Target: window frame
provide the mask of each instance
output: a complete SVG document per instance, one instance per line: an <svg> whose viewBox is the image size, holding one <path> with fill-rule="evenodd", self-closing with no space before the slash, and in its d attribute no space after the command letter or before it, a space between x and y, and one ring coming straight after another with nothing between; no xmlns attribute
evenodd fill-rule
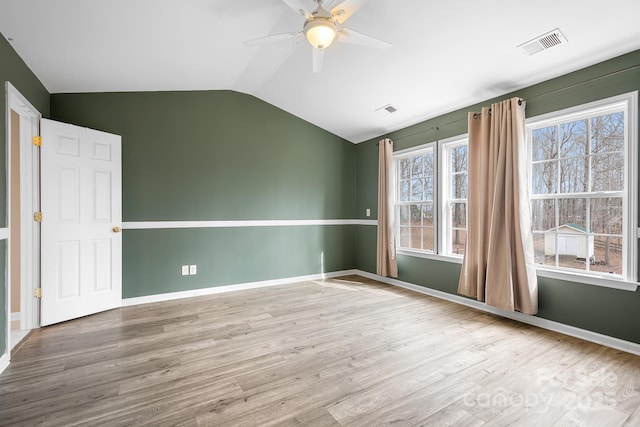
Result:
<svg viewBox="0 0 640 427"><path fill-rule="evenodd" d="M534 127L543 127L554 122L570 122L586 115L609 111L620 105L625 115L624 181L626 187L624 191L626 202L623 208L623 235L626 243L623 262L625 271L623 277L613 277L585 271L559 269L555 267L536 265L537 277L551 278L565 281L631 291L636 291L638 285L638 237L640 233L638 226L638 171L640 164L638 157L638 91L618 95L525 119L526 147L528 155L527 182L530 187L532 158L530 130ZM468 141L468 134L463 134L440 141L431 142L395 152L394 161L401 156L417 155L421 151L433 146L437 160L434 164L434 190L437 194L434 198L434 224L436 240L434 246L437 250L431 252L397 247L396 254L462 264L462 256L444 254L445 239L448 227L444 227L441 223L447 217L443 211L445 203L446 184L442 185L444 178L444 154L446 145ZM399 225L396 225L396 236L399 243ZM396 214L400 214L396 205Z"/></svg>
<svg viewBox="0 0 640 427"><path fill-rule="evenodd" d="M462 262L463 254L452 254L452 244L450 240L451 235L454 228L451 223L451 205L454 203L465 203L465 225L468 225L468 199L454 199L450 197L452 188L450 178L452 174L450 162L448 162L448 154L455 148L466 145L467 147L467 160L468 158L468 134L464 134L438 141L438 161L440 173L441 184L438 188L439 215L442 218L441 225L438 230L439 241L438 254L442 256L458 259ZM467 161L467 178L468 176L468 159Z"/></svg>
<svg viewBox="0 0 640 427"><path fill-rule="evenodd" d="M393 153L394 173L393 179L396 196L394 202L395 218L396 218L394 230L396 242L396 252L402 252L412 254L436 255L438 246L437 229L438 231L438 211L437 207L438 203L437 197L438 189L438 176L437 145L434 141L415 147L398 151ZM432 205L433 221L433 251L422 249L408 248L400 246L401 239L400 210L401 206L414 204L429 203L425 200L419 201L399 201L401 193L399 174L400 170L399 164L401 160L419 156L426 153L431 153L433 157L433 190L434 194L431 201Z"/></svg>
<svg viewBox="0 0 640 427"><path fill-rule="evenodd" d="M448 204L445 195L451 189L442 172L449 170L445 157L450 149L462 145L468 145L468 134L464 134L438 141L430 142L406 149L394 152L394 187L396 191L395 208L396 222L395 226L396 248L396 254L452 262L462 264L463 255L445 253L449 246L447 242L452 230L448 220ZM399 203L400 192L399 173L399 161L404 158L419 156L423 153L432 151L434 158L434 188L433 209L434 251L400 247L400 205L412 202L405 202ZM445 229L442 224L447 224Z"/></svg>
<svg viewBox="0 0 640 427"><path fill-rule="evenodd" d="M625 187L622 191L623 209L622 239L623 243L622 276L614 276L604 272L584 271L554 266L536 264L536 269L539 276L633 291L637 288L637 242L638 229L637 208L638 168L637 135L638 117L637 113L638 91L607 98L526 119L525 124L527 159L527 184L532 190L533 144L533 130L555 126L579 120L587 120L598 116L622 111L624 115L624 181ZM584 195L588 198L611 196L607 191L593 191L582 193L554 193L554 197L530 194L530 201L537 199L566 199Z"/></svg>

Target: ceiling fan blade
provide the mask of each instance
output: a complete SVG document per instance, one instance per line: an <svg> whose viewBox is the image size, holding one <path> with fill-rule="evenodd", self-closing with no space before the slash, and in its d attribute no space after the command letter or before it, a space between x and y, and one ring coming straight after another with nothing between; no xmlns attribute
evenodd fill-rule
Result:
<svg viewBox="0 0 640 427"><path fill-rule="evenodd" d="M325 49L320 49L314 48L312 49L313 53L313 73L317 73L321 72L323 64L324 59L324 55Z"/></svg>
<svg viewBox="0 0 640 427"><path fill-rule="evenodd" d="M338 36L338 41L340 42L359 45L362 45L375 48L387 48L393 46L387 42L382 40L347 28L344 28L339 31Z"/></svg>
<svg viewBox="0 0 640 427"><path fill-rule="evenodd" d="M323 1L322 2L322 7L326 10L330 11L335 8L339 5L343 3L345 0L325 0Z"/></svg>
<svg viewBox="0 0 640 427"><path fill-rule="evenodd" d="M271 43L280 41L294 38L302 35L302 31L297 32L293 32L277 34L271 35L250 40L244 42L245 46L251 47Z"/></svg>
<svg viewBox="0 0 640 427"><path fill-rule="evenodd" d="M282 0L286 5L296 13L301 15L302 16L306 19L311 19L312 17L311 13L310 13L304 5L298 0Z"/></svg>
<svg viewBox="0 0 640 427"><path fill-rule="evenodd" d="M358 10L369 2L369 0L346 0L339 2L336 6L332 7L331 12L337 22L341 24L347 20Z"/></svg>

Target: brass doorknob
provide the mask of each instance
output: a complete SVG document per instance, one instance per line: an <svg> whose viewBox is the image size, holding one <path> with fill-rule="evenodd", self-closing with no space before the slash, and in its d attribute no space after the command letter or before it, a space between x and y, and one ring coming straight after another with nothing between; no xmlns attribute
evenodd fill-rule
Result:
<svg viewBox="0 0 640 427"><path fill-rule="evenodd" d="M114 228L112 229L114 233L119 233L121 230L121 228L117 226L114 226L116 227L112 227Z"/></svg>

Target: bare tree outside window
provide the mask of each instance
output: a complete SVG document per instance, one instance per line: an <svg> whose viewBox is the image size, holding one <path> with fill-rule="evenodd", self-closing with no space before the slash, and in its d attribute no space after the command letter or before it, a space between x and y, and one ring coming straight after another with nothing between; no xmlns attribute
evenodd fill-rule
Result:
<svg viewBox="0 0 640 427"><path fill-rule="evenodd" d="M450 221L451 227L451 243L450 248L452 254L459 255L464 254L467 231L467 185L468 181L467 176L467 144L455 146L449 149L447 159L450 163L449 165L450 175L450 186L451 192L449 202L451 217Z"/></svg>
<svg viewBox="0 0 640 427"><path fill-rule="evenodd" d="M624 173L625 126L624 112L620 111L534 129L531 133L531 182L534 243L537 264L622 275L623 271L623 200L625 188Z"/></svg>
<svg viewBox="0 0 640 427"><path fill-rule="evenodd" d="M435 182L434 155L433 148L429 148L412 155L402 157L397 160L397 170L398 192L396 205L398 210L399 226L400 237L399 242L399 248L433 252L435 247L434 230L434 212Z"/></svg>
<svg viewBox="0 0 640 427"><path fill-rule="evenodd" d="M557 112L528 119L526 125L530 167L525 172L530 183L531 223L534 240L535 262L545 270L568 273L582 273L581 278L592 276L588 280L594 283L608 277L636 282L636 275L634 234L637 229L636 184L633 179L636 175L637 163L635 148L636 123L627 117L636 118L637 94L626 94ZM396 201L398 248L406 250L407 255L421 256L415 252L461 257L465 253L467 236L468 172L468 142L465 135L427 144L395 154L396 176Z"/></svg>
<svg viewBox="0 0 640 427"><path fill-rule="evenodd" d="M399 249L463 256L465 250L467 231L467 139L457 139L453 141L440 142L436 156L436 143L431 143L425 147L410 153L402 153L396 156L398 193L396 203L399 221ZM443 216L436 225L436 202L439 190L443 205L438 207L439 214ZM441 161L439 175L440 189L436 188L436 161Z"/></svg>

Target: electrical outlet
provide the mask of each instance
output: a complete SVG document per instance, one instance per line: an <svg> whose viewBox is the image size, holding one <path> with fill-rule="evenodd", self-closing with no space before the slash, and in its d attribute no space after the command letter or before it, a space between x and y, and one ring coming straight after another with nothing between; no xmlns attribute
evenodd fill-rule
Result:
<svg viewBox="0 0 640 427"><path fill-rule="evenodd" d="M190 265L189 268L189 274L192 275L196 275L197 273L197 265Z"/></svg>
<svg viewBox="0 0 640 427"><path fill-rule="evenodd" d="M182 265L181 270L181 272L183 276L191 274L189 272L189 265Z"/></svg>
<svg viewBox="0 0 640 427"><path fill-rule="evenodd" d="M371 216L371 209L367 208L366 211L366 216L369 217Z"/></svg>

